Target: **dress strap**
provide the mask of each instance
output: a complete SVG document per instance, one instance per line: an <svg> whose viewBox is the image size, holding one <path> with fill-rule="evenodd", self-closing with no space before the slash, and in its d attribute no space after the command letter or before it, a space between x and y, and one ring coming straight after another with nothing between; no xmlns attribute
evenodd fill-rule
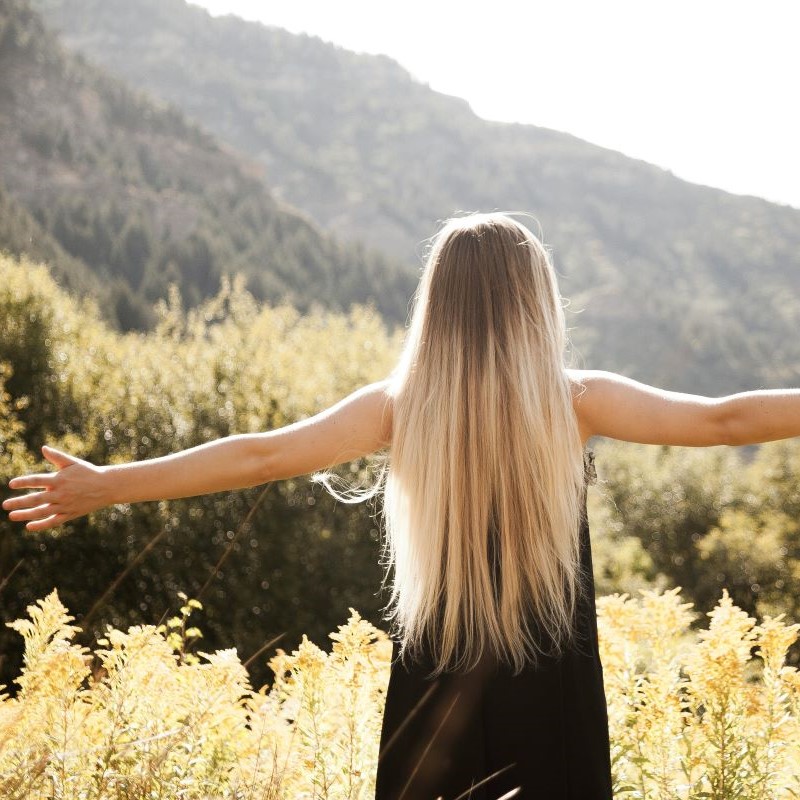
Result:
<svg viewBox="0 0 800 800"><path fill-rule="evenodd" d="M587 485L595 485L597 481L597 474L595 464L595 455L593 450L585 449L583 454L584 462L584 471Z"/></svg>

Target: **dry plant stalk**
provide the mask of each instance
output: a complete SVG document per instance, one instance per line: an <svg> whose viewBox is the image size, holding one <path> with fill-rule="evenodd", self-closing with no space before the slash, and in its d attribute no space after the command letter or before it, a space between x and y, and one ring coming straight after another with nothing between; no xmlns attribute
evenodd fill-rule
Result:
<svg viewBox="0 0 800 800"><path fill-rule="evenodd" d="M73 642L77 630L55 591L27 609L31 617L9 624L25 638L25 660L16 698L0 692L0 797L17 800L142 800L159 797L180 800L366 800L373 797L381 721L392 648L386 635L353 613L334 635L330 654L305 639L291 655L279 650L270 663L275 675L274 685L254 691L234 649L192 656L186 646L200 638L200 630L186 625L198 602L185 599L181 612L163 627L137 626L125 632L111 628L93 653ZM680 800L776 800L800 795L800 672L783 664L800 627L769 616L759 625L733 604L726 592L710 616L709 628L694 634L689 627L694 615L675 590L662 593L646 591L637 599L617 594L598 599L598 617L611 732L615 797Z"/></svg>
<svg viewBox="0 0 800 800"><path fill-rule="evenodd" d="M800 797L800 672L784 665L787 651L797 638L799 625L787 625L781 617L766 617L760 625L733 604L726 590L710 617L709 629L691 633L691 604L681 602L678 588L662 593L643 591L639 600L617 594L598 599L598 622L609 712L615 797L660 800L775 800Z"/></svg>

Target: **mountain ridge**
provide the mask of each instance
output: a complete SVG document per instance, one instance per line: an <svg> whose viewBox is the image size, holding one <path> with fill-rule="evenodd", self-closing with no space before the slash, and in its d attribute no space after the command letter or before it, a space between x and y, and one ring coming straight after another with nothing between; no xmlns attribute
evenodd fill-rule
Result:
<svg viewBox="0 0 800 800"><path fill-rule="evenodd" d="M186 302L194 304L216 292L223 274L240 271L247 277L248 287L259 299L289 300L304 309L314 302L341 309L355 302L374 302L388 318L403 319L406 308L402 299L413 289L412 271L356 245L336 241L305 213L297 212L270 194L261 165L217 140L168 101L156 99L64 50L25 0L7 0L0 12L0 147L6 156L0 164L0 184L4 195L36 222L37 230L69 255L70 265L57 258L69 284L86 284L87 269L106 292L123 327L146 327L150 304L166 295L169 283L180 283ZM21 230L32 227L17 213L16 230L6 230L3 241L10 252L20 252Z"/></svg>
<svg viewBox="0 0 800 800"><path fill-rule="evenodd" d="M67 44L139 87L174 103L221 138L260 162L274 191L341 238L363 240L404 264L418 263L422 245L440 220L459 210L522 209L536 216L553 251L564 294L581 313L569 316L576 348L587 366L611 369L671 388L714 393L800 382L800 344L795 342L800 306L796 288L800 262L800 211L686 182L665 170L565 134L521 124L486 122L476 117L465 101L434 93L389 58L364 55L231 16L215 17L180 0L36 0L36 5L61 32ZM520 91L535 87L522 81Z"/></svg>

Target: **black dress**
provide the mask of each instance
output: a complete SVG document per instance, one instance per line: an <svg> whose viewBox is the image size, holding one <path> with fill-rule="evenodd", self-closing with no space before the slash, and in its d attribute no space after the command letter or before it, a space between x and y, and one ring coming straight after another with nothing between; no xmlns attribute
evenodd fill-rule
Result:
<svg viewBox="0 0 800 800"><path fill-rule="evenodd" d="M410 665L397 659L398 646L395 642L382 731L375 800L456 800L497 800L519 786L515 800L612 800L607 711L598 643L589 529L585 516L581 524L581 560L584 590L577 606L575 644L559 657L540 657L539 663L515 676L511 668L485 661L469 672L446 673L431 681L432 661L421 659ZM593 477L593 462L587 454L587 477Z"/></svg>

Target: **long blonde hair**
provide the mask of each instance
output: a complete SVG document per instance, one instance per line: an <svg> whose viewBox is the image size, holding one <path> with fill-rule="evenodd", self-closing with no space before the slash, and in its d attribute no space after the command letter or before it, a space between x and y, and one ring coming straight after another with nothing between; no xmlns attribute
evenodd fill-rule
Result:
<svg viewBox="0 0 800 800"><path fill-rule="evenodd" d="M521 224L503 214L481 214L449 220L436 238L422 276L402 357L392 377L393 435L384 491L387 565L394 572L388 611L401 637L403 653L427 652L437 672L473 667L487 650L518 671L545 650L559 652L571 634L580 581L579 528L584 482L583 453L564 362L566 342L565 320L553 267L542 243Z"/></svg>

